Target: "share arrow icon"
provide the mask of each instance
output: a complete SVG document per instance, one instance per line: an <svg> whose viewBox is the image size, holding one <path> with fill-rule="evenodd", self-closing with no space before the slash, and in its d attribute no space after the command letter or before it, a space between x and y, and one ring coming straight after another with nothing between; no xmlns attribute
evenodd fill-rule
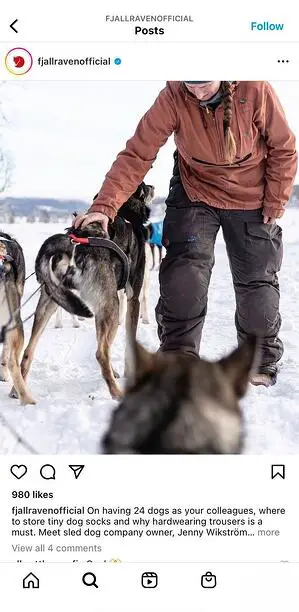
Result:
<svg viewBox="0 0 299 612"><path fill-rule="evenodd" d="M69 465L69 467L73 472L76 480L77 479L78 479L83 470L85 466L86 465Z"/></svg>

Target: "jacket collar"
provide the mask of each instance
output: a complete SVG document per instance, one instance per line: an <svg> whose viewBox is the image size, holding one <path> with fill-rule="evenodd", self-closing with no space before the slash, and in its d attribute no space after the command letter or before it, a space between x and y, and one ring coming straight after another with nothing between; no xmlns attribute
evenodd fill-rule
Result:
<svg viewBox="0 0 299 612"><path fill-rule="evenodd" d="M180 90L183 94L185 98L185 100L187 100L198 105L199 104L199 100L188 90L184 82L182 80L180 83ZM233 94L234 94L236 89L238 86L240 82L238 81L233 81L232 86L233 84Z"/></svg>

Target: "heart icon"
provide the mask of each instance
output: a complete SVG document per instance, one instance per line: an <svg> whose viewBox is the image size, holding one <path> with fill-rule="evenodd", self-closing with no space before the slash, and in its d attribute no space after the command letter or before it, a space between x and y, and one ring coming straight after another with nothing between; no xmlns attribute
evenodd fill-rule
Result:
<svg viewBox="0 0 299 612"><path fill-rule="evenodd" d="M16 479L21 479L27 472L27 467L24 465L15 465L11 466L10 470L14 477L18 478Z"/></svg>

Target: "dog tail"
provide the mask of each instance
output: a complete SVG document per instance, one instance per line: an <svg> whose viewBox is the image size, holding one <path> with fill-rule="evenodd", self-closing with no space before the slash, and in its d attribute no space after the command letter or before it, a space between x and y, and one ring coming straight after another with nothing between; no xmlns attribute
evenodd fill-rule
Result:
<svg viewBox="0 0 299 612"><path fill-rule="evenodd" d="M65 256L72 257L73 249L69 239L64 234L58 234L45 241L40 250L36 258L35 267L36 276L39 283L44 284L47 292L56 303L69 313L80 317L89 318L93 317L93 314L85 303L74 293L64 285L64 276L61 280L56 276L53 267L53 261L54 257L61 259Z"/></svg>

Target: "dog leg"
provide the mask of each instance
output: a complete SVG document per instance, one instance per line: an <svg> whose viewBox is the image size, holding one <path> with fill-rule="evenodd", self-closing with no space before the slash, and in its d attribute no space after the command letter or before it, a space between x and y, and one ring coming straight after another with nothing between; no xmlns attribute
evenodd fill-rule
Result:
<svg viewBox="0 0 299 612"><path fill-rule="evenodd" d="M125 317L126 297L125 291L123 290L122 290L118 292L119 302L119 325L122 325L124 321Z"/></svg>
<svg viewBox="0 0 299 612"><path fill-rule="evenodd" d="M60 307L57 308L55 323L55 328L63 328L63 327L62 308Z"/></svg>
<svg viewBox="0 0 299 612"><path fill-rule="evenodd" d="M140 306L139 298L135 295L132 299L128 301L127 313L126 318L126 337L125 360L125 368L124 375L126 378L131 370L129 361L131 354L130 346L132 341L136 339L137 329L139 316Z"/></svg>
<svg viewBox="0 0 299 612"><path fill-rule="evenodd" d="M110 354L110 350L118 328L119 316L119 304L117 298L113 302L109 304L109 313L95 317L98 346L96 354L96 358L100 366L102 374L108 386L110 393L113 398L118 400L122 397L122 393L116 382L114 372L111 363Z"/></svg>
<svg viewBox="0 0 299 612"><path fill-rule="evenodd" d="M22 405L32 404L36 404L36 402L27 390L25 382L20 370L20 358L24 342L23 324L19 320L18 324L8 335L9 357L8 366L13 382L14 386L10 394L10 397L18 397Z"/></svg>
<svg viewBox="0 0 299 612"><path fill-rule="evenodd" d="M59 306L42 290L36 310L30 339L24 353L21 365L21 371L25 381L27 378L33 358L35 349L39 339L43 332L49 320Z"/></svg>
<svg viewBox="0 0 299 612"><path fill-rule="evenodd" d="M72 322L73 328L79 328L80 326L79 320L78 319L76 315L72 315Z"/></svg>
<svg viewBox="0 0 299 612"><path fill-rule="evenodd" d="M144 271L143 282L141 290L140 317L144 324L149 324L148 305L148 301L149 279L149 264L151 256L151 250L150 246L147 242L145 245L145 260Z"/></svg>
<svg viewBox="0 0 299 612"><path fill-rule="evenodd" d="M151 247L152 261L152 265L151 270L154 270L155 266L155 247L154 245L150 245Z"/></svg>
<svg viewBox="0 0 299 612"><path fill-rule="evenodd" d="M141 292L141 303L140 307L141 317L143 324L148 324L150 323L149 319L148 310L148 297L149 281L148 270L146 269L145 271L142 289Z"/></svg>
<svg viewBox="0 0 299 612"><path fill-rule="evenodd" d="M7 341L5 341L3 347L0 364L0 382L4 382L9 380L8 359L9 361L9 349Z"/></svg>

